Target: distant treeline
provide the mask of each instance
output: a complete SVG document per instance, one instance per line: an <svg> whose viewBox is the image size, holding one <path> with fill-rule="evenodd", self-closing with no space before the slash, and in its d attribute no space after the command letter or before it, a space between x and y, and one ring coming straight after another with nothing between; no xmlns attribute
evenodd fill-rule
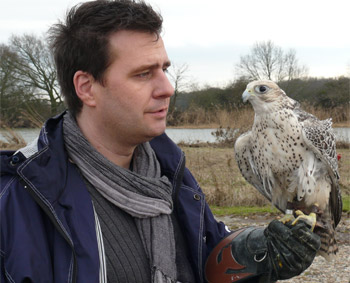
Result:
<svg viewBox="0 0 350 283"><path fill-rule="evenodd" d="M221 112L233 112L252 107L248 104L243 104L241 97L246 87L248 81L241 79L225 87L221 88L215 87L207 87L197 90L185 92L181 92L177 94L176 103L173 113L169 113L168 124L171 126L179 126L183 124L192 124L196 125L205 124L222 124L219 117ZM315 78L301 79L280 82L279 85L290 97L300 102L303 108L310 111L310 108L321 110L319 113L324 113L320 119L331 117L335 123L345 122L350 120L350 80L346 77L341 77L337 78L329 78L319 79ZM56 113L52 113L52 109L47 100L38 98L25 100L21 97L14 95L1 100L1 116L2 126L13 127L33 127L37 126L49 117L60 112L64 109L64 105L58 108Z"/></svg>
<svg viewBox="0 0 350 283"><path fill-rule="evenodd" d="M350 79L346 77L341 77L337 78L329 78L319 79L315 78L301 79L280 82L279 85L286 93L290 97L300 102L302 107L306 110L314 109L318 109L327 115L333 115L333 121L338 123L349 121L350 117ZM217 112L221 109L230 112L243 108L252 107L249 105L244 105L241 97L246 87L248 81L241 79L224 88L216 88L210 87L199 90L183 93L179 93L176 102L175 110L172 114L169 121L170 125L176 125L183 123L183 113L201 109L208 113ZM329 117L318 117L322 119ZM191 114L187 113L187 117Z"/></svg>
<svg viewBox="0 0 350 283"><path fill-rule="evenodd" d="M346 77L335 78L319 79L315 78L301 79L297 79L290 81L283 81L278 84L284 90L288 96L302 103L307 103L319 107L328 108L332 108L345 105L345 104L349 105L350 95L350 79ZM190 105L207 109L215 107L224 108L229 108L233 106L242 106L243 104L241 96L249 82L241 79L224 88L218 88L210 87L196 91L192 91L185 93L180 93L177 99L176 104L177 109L181 111L186 110Z"/></svg>

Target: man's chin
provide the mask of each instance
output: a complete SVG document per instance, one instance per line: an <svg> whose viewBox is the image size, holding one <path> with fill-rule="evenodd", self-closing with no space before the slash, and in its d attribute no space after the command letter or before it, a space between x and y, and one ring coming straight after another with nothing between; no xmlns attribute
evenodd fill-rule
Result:
<svg viewBox="0 0 350 283"><path fill-rule="evenodd" d="M161 135L165 132L166 128L165 124L164 126L162 126L152 129L149 131L149 135L151 139Z"/></svg>

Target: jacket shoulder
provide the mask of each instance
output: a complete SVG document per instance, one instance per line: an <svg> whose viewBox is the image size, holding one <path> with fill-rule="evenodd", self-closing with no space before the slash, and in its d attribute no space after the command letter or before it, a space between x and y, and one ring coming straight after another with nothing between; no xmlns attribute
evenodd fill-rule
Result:
<svg viewBox="0 0 350 283"><path fill-rule="evenodd" d="M18 184L17 171L16 171L18 167L25 159L25 157L20 152L10 151L1 151L0 154L0 160L1 164L0 169L1 174L0 177L0 198L2 203L5 200L7 195L11 188L16 186Z"/></svg>

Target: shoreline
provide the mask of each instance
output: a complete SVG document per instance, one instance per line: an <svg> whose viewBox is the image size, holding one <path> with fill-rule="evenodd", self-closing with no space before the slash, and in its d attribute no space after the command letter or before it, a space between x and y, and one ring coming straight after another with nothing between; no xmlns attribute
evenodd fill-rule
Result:
<svg viewBox="0 0 350 283"><path fill-rule="evenodd" d="M228 125L223 126L218 124L213 123L211 124L207 124L195 125L189 124L174 126L167 126L168 129L216 129L220 127L225 128L230 127L229 125L227 126ZM341 123L337 123L333 124L332 128L350 128L350 122L345 122Z"/></svg>
<svg viewBox="0 0 350 283"><path fill-rule="evenodd" d="M167 129L216 129L220 127L224 128L231 127L230 125L222 125L215 123L210 123L208 124L200 124L196 125L192 124L186 124L174 126L167 126ZM345 121L347 122L337 123L335 123L331 126L334 128L350 128L350 121ZM0 129L2 131L6 131L8 128L11 129L17 130L22 129L40 129L40 127L36 128L28 127L17 127L19 128L13 127L14 128L9 127L5 127L1 126Z"/></svg>

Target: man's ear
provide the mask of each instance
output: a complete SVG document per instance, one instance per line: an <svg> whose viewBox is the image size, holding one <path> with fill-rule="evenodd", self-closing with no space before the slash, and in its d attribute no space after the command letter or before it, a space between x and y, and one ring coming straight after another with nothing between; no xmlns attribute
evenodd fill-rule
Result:
<svg viewBox="0 0 350 283"><path fill-rule="evenodd" d="M73 81L75 88L76 93L79 98L82 102L88 106L92 106L90 107L96 106L96 103L92 87L95 80L94 79L92 75L86 72L79 70L74 74Z"/></svg>

